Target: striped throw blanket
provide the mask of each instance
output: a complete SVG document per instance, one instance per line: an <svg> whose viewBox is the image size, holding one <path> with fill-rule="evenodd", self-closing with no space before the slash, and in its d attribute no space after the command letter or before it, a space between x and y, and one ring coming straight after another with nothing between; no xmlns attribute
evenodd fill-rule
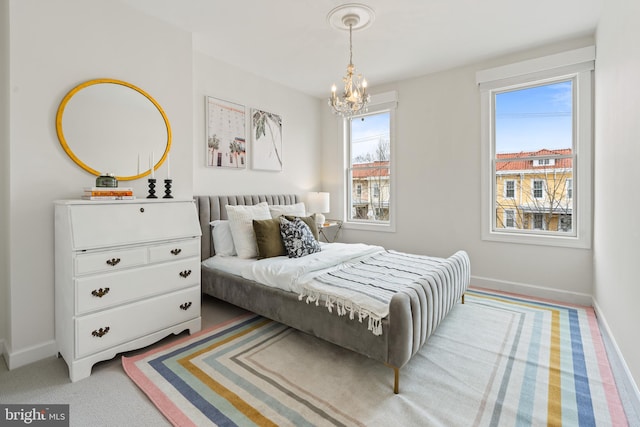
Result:
<svg viewBox="0 0 640 427"><path fill-rule="evenodd" d="M335 307L338 316L348 315L352 320L356 318L361 322L368 318L368 329L375 335L382 335L382 319L388 315L390 301L395 293L414 286L426 286L430 284L440 284L444 281L446 287L450 282L460 278L460 274L455 273L469 263L465 251L460 251L448 258L431 257L388 250L379 252L371 256L352 263L346 263L336 268L316 276L303 284L299 300L318 305L323 303L331 313Z"/></svg>

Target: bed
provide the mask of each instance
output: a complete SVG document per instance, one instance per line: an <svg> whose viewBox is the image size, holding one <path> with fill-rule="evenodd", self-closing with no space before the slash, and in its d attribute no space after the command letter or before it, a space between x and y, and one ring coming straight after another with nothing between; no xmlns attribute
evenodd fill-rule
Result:
<svg viewBox="0 0 640 427"><path fill-rule="evenodd" d="M464 294L470 281L470 266L468 256L463 250L446 259L439 258L445 266L418 285L408 287L394 293L387 306L387 313L372 330L372 323L347 314L343 306L341 315L336 310L329 310L325 304L296 292L263 284L240 275L232 269L220 268L210 261L215 254L212 238L212 222L218 220L228 220L226 205L248 207L265 202L270 206L281 206L301 204L301 198L293 193L280 195L194 196L202 231L201 248L201 274L202 292L240 307L384 363L394 370L394 393L399 393L399 370L417 353L447 314L459 302L464 303ZM323 246L325 252L330 253L329 246Z"/></svg>

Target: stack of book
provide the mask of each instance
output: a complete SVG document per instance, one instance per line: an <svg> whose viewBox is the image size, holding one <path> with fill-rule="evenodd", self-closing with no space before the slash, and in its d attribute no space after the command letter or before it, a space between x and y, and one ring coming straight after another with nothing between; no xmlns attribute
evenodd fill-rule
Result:
<svg viewBox="0 0 640 427"><path fill-rule="evenodd" d="M133 189L129 187L84 187L84 193L81 199L88 200L132 200L136 198L133 194Z"/></svg>

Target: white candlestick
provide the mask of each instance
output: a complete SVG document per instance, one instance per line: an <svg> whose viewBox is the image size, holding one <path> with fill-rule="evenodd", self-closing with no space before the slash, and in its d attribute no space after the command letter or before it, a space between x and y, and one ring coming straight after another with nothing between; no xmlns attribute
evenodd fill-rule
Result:
<svg viewBox="0 0 640 427"><path fill-rule="evenodd" d="M168 154L167 157L167 179L171 179L171 165L170 154Z"/></svg>
<svg viewBox="0 0 640 427"><path fill-rule="evenodd" d="M154 154L152 151L151 156L150 165L151 175L151 179L153 179L155 178L154 171L155 162L154 161Z"/></svg>

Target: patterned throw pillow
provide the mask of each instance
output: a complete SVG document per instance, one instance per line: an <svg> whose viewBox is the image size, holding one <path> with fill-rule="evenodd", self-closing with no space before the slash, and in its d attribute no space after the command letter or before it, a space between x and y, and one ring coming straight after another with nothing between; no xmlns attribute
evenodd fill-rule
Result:
<svg viewBox="0 0 640 427"><path fill-rule="evenodd" d="M321 248L319 243L314 237L309 227L303 221L296 217L292 222L281 216L280 219L280 231L285 248L290 259L291 258L296 258L305 256L313 253L320 252Z"/></svg>

